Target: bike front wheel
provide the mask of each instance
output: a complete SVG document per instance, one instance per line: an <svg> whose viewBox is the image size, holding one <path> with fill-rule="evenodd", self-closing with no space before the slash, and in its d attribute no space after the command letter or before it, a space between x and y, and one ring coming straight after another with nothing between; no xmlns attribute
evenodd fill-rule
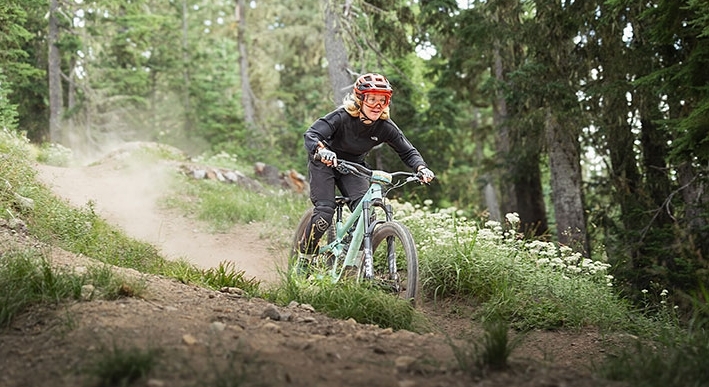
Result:
<svg viewBox="0 0 709 387"><path fill-rule="evenodd" d="M417 304L419 293L418 264L417 253L413 237L408 229L401 223L394 221L390 221L377 226L372 235L372 241L374 280L381 283L385 288L405 299L409 300L413 305Z"/></svg>

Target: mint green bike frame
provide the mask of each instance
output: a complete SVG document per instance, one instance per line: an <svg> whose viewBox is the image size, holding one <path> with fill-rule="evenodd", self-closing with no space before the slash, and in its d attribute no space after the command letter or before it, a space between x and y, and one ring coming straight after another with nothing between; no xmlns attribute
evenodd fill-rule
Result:
<svg viewBox="0 0 709 387"><path fill-rule="evenodd" d="M385 203L383 190L385 185L390 185L394 176L407 176L403 183L396 184L392 189L413 181L419 181L415 174L404 172L398 172L388 173L383 171L373 170L371 176L357 168L356 164L340 161L340 170L346 169L348 173L353 173L368 178L370 182L370 186L361 200L353 210L350 216L343 220L342 211L349 199L341 196L336 197L335 232L334 239L319 249L321 255L330 256L334 259L330 271L333 281L339 281L346 266L354 266L358 268L358 274L365 279L370 279L374 277L373 266L372 234L376 226L385 220L372 220L371 215L374 207L381 207L386 215L386 221L391 221L393 217L391 206ZM396 260L389 258L390 273L396 273ZM351 241L346 242L344 238L351 235Z"/></svg>

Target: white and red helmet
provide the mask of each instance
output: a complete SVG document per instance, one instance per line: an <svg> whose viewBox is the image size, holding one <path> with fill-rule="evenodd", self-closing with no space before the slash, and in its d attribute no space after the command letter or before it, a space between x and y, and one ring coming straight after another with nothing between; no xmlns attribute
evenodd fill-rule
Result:
<svg viewBox="0 0 709 387"><path fill-rule="evenodd" d="M354 84L353 90L357 98L360 100L364 99L365 94L378 94L386 97L386 105L389 104L393 90L387 78L380 74L372 73L367 73L359 77Z"/></svg>

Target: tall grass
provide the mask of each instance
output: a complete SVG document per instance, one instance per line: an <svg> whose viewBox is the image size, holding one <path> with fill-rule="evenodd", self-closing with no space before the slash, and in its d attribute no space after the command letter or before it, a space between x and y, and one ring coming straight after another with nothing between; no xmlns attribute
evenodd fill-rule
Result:
<svg viewBox="0 0 709 387"><path fill-rule="evenodd" d="M144 349L135 347L123 348L115 344L109 348L102 348L99 355L88 370L89 373L95 377L97 386L102 387L125 386L133 385L134 382L149 375L150 371L156 366L162 354L162 350L155 348Z"/></svg>
<svg viewBox="0 0 709 387"><path fill-rule="evenodd" d="M509 335L510 328L508 323L504 319L496 318L483 321L484 332L482 337L465 340L460 344L454 342L449 337L449 344L452 349L457 362L460 369L471 374L473 376L479 376L489 371L498 371L506 369L509 366L508 361L509 357L513 351L521 342L525 335L520 334L512 338Z"/></svg>
<svg viewBox="0 0 709 387"><path fill-rule="evenodd" d="M590 325L611 328L626 327L630 310L627 304L614 293L610 276L606 272L608 265L586 259L568 249L546 242L521 240L515 230L517 220L514 214L509 215L505 224L494 222L476 222L460 217L452 210L434 212L404 204L397 206L398 215L411 229L418 243L423 289L433 299L451 296L473 298L479 305L478 318L505 317L517 330L548 329L567 327L576 328Z"/></svg>
<svg viewBox="0 0 709 387"><path fill-rule="evenodd" d="M264 294L265 297L275 302L284 304L293 301L313 306L316 310L338 319L353 319L360 323L377 325L384 328L391 328L395 330L403 329L420 332L430 330L422 315L407 301L394 297L389 293L374 287L367 283L357 283L353 281L343 281L336 283L332 283L329 277L320 280L287 274L281 285Z"/></svg>
<svg viewBox="0 0 709 387"><path fill-rule="evenodd" d="M703 285L692 298L695 312L684 330L679 330L677 326L668 323L666 318L659 318L660 330L647 330L654 333L636 339L632 346L616 349L598 368L598 372L609 379L624 381L634 386L659 387L692 387L709 386L709 292Z"/></svg>
<svg viewBox="0 0 709 387"><path fill-rule="evenodd" d="M69 269L63 271L54 269L46 258L47 253L34 248L23 248L6 245L0 245L0 311L0 327L5 327L11 323L14 317L31 306L38 304L58 304L67 299L89 299L96 296L106 299L112 299L131 296L140 296L146 287L139 280L126 278L116 274L105 266L96 266L88 268L85 272L77 273ZM85 285L91 285L93 290L91 294L81 293Z"/></svg>
<svg viewBox="0 0 709 387"><path fill-rule="evenodd" d="M306 195L296 194L278 187L263 185L261 189L255 189L250 186L242 186L238 184L230 184L211 179L198 180L184 176L173 181L173 195L168 195L165 201L165 205L170 208L177 208L209 224L214 232L223 232L227 231L236 224L246 224L258 222L270 225L278 225L279 229L288 228L294 228L301 215L309 205ZM210 166L245 171L249 171L253 167L246 166L235 157L224 153L195 160Z"/></svg>
<svg viewBox="0 0 709 387"><path fill-rule="evenodd" d="M213 231L224 232L236 224L245 224L257 222L274 222L279 224L285 219L293 218L289 214L300 214L306 210L306 203L301 196L297 196L285 191L275 191L266 193L256 192L248 188L213 180L202 180L196 181L190 178L185 177L175 185L175 192L181 192L165 201L167 206L173 208L179 208L210 225ZM288 224L297 222L297 218L288 222Z"/></svg>

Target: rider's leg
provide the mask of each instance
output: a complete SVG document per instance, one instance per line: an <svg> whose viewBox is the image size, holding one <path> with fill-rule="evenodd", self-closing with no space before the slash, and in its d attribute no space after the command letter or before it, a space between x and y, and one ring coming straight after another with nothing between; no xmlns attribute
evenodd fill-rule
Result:
<svg viewBox="0 0 709 387"><path fill-rule="evenodd" d="M337 182L337 186L343 196L349 197L351 200L348 204L350 210L354 209L365 194L369 187L369 183L368 179L352 174L347 174L345 175L341 175Z"/></svg>
<svg viewBox="0 0 709 387"><path fill-rule="evenodd" d="M335 193L335 170L319 162L311 161L309 163L310 189L310 198L314 206L313 215L302 239L300 240L299 247L301 253L312 254L316 252L319 241L329 227L332 222L336 205L334 201Z"/></svg>
<svg viewBox="0 0 709 387"><path fill-rule="evenodd" d="M352 174L345 175L341 175L340 179L337 182L337 186L343 195L351 199L348 205L350 210L353 211L364 196L370 185L368 179ZM360 250L362 247L360 244Z"/></svg>

